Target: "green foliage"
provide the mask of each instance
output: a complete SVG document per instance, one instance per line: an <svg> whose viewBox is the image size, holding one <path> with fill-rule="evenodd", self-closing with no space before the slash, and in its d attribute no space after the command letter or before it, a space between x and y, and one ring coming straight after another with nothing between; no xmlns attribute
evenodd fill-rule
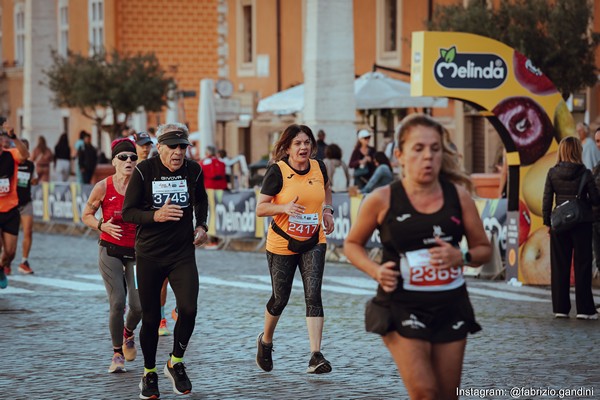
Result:
<svg viewBox="0 0 600 400"><path fill-rule="evenodd" d="M466 10L462 5L436 6L432 22L427 25L430 30L467 32L489 37L502 42L524 54L550 78L565 98L573 93L594 85L597 81L597 69L595 63L595 50L600 41L600 34L589 31L593 17L593 4L587 0L521 0L501 1L498 8L488 8L482 0L471 0Z"/></svg>
<svg viewBox="0 0 600 400"><path fill-rule="evenodd" d="M52 54L53 64L43 72L47 79L44 83L53 93L52 102L56 107L78 108L83 115L101 125L109 108L114 116L125 114L125 120L142 106L148 112L159 112L166 104L168 90L174 87L172 79L167 77L154 53L123 54L113 51L108 55L103 52L88 57L70 52L65 58L53 50ZM113 118L113 125L109 128L113 138L119 135L121 127L116 118Z"/></svg>

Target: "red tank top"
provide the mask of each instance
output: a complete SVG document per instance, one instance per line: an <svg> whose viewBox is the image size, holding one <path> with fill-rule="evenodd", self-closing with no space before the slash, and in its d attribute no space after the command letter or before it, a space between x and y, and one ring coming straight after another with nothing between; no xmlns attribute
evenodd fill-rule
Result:
<svg viewBox="0 0 600 400"><path fill-rule="evenodd" d="M102 232L100 236L100 239L120 246L133 248L135 244L136 226L135 224L124 222L121 213L124 200L124 196L117 192L113 184L112 176L107 177L106 193L102 202L102 208L103 220L107 221L113 218L112 223L119 225L122 229L122 237L117 239L106 233Z"/></svg>

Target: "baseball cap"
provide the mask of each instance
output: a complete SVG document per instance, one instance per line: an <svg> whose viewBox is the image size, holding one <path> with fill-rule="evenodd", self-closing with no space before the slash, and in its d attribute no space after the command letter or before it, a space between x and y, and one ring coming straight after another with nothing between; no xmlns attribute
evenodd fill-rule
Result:
<svg viewBox="0 0 600 400"><path fill-rule="evenodd" d="M358 133L358 138L360 139L365 138L369 138L371 137L371 133L367 130L365 129L361 129Z"/></svg>
<svg viewBox="0 0 600 400"><path fill-rule="evenodd" d="M140 132L134 134L136 144L141 146L152 142L152 141L148 133L146 132Z"/></svg>

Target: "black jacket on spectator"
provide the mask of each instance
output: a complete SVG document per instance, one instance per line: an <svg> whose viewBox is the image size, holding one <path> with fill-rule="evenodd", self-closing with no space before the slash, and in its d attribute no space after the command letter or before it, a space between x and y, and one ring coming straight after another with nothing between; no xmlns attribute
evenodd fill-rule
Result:
<svg viewBox="0 0 600 400"><path fill-rule="evenodd" d="M559 205L568 200L571 200L576 198L581 179L586 179L587 181L582 191L582 199L587 201L594 205L600 205L600 194L596 185L594 178L587 168L582 164L567 162L560 162L549 170L547 176L544 190L542 208L544 225L551 226L550 218L553 207L553 200L555 200L555 204ZM590 214L590 223L593 217Z"/></svg>

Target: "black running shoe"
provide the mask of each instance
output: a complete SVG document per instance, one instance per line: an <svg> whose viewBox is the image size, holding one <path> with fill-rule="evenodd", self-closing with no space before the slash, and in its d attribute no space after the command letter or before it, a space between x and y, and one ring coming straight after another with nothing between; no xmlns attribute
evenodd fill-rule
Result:
<svg viewBox="0 0 600 400"><path fill-rule="evenodd" d="M262 338L265 333L260 333L257 338L257 348L256 363L258 367L267 372L270 372L273 368L272 354L273 348L273 344L266 344L262 342Z"/></svg>
<svg viewBox="0 0 600 400"><path fill-rule="evenodd" d="M139 384L140 392L139 399L160 399L160 393L158 387L158 376L156 372L150 372L143 376Z"/></svg>
<svg viewBox="0 0 600 400"><path fill-rule="evenodd" d="M171 366L171 362L172 361L168 360L164 368L164 373L171 382L173 386L173 390L175 394L186 394L190 393L192 389L192 385L186 373L185 368L186 368L183 362L177 363Z"/></svg>
<svg viewBox="0 0 600 400"><path fill-rule="evenodd" d="M311 373L318 374L328 373L332 371L332 367L328 360L325 359L321 352L314 352L311 357L307 371L307 373Z"/></svg>

